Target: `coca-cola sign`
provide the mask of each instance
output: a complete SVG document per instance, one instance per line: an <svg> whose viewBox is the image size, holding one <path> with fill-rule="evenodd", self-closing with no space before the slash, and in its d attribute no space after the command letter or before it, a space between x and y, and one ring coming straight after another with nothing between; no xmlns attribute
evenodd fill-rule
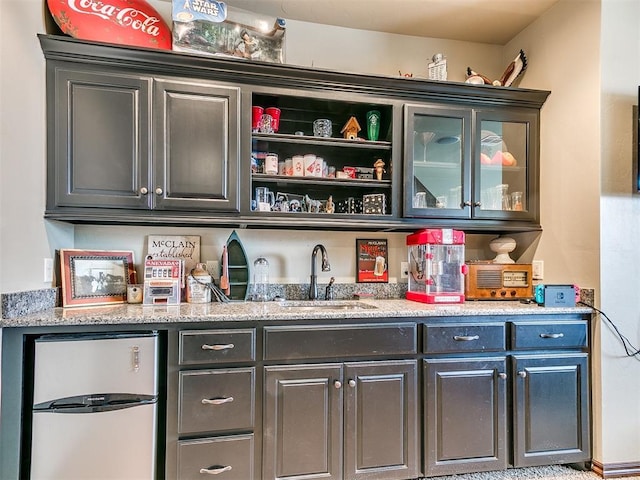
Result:
<svg viewBox="0 0 640 480"><path fill-rule="evenodd" d="M105 42L163 49L171 49L171 30L156 10L144 0L47 0L48 8L57 24L63 32L75 38Z"/></svg>

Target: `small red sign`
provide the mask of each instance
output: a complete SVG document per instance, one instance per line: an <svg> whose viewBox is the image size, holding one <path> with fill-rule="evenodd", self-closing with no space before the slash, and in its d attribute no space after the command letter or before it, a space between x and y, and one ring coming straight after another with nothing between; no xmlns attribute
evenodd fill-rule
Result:
<svg viewBox="0 0 640 480"><path fill-rule="evenodd" d="M56 23L64 33L76 38L95 41L171 50L172 46L172 33L170 28L155 9L144 0L47 0L48 8Z"/></svg>

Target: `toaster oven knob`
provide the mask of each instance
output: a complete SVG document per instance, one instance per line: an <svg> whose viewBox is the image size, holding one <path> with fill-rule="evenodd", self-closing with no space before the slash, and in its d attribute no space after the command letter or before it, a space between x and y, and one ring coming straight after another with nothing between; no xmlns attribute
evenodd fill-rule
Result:
<svg viewBox="0 0 640 480"><path fill-rule="evenodd" d="M507 292L506 291L502 291L501 290L500 295L504 297L504 295L505 297Z"/></svg>
<svg viewBox="0 0 640 480"><path fill-rule="evenodd" d="M513 290L510 292L511 296L516 296L516 293L518 293L514 290Z"/></svg>
<svg viewBox="0 0 640 480"><path fill-rule="evenodd" d="M494 297L496 296L496 291L492 290L490 293L491 296Z"/></svg>

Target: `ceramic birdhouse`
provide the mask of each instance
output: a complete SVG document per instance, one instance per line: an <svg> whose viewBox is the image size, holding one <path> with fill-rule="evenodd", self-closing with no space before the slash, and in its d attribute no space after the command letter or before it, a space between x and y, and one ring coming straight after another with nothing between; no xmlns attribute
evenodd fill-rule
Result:
<svg viewBox="0 0 640 480"><path fill-rule="evenodd" d="M358 138L358 133L361 129L361 128L355 116L351 116L347 122L346 122L341 131L344 139L354 140Z"/></svg>

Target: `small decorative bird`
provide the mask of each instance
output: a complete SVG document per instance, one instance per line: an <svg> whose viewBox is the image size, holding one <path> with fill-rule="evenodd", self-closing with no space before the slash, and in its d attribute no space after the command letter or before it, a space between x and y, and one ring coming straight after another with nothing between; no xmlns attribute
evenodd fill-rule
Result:
<svg viewBox="0 0 640 480"><path fill-rule="evenodd" d="M507 67L499 80L492 81L487 77L473 70L469 66L467 69L467 83L478 84L487 84L497 86L503 86L507 87L511 86L518 76L522 74L527 69L527 58L524 51L521 49L515 58Z"/></svg>
<svg viewBox="0 0 640 480"><path fill-rule="evenodd" d="M502 86L508 87L512 85L513 81L523 72L527 69L527 58L524 51L521 49L515 59L510 63L505 71L499 80Z"/></svg>

